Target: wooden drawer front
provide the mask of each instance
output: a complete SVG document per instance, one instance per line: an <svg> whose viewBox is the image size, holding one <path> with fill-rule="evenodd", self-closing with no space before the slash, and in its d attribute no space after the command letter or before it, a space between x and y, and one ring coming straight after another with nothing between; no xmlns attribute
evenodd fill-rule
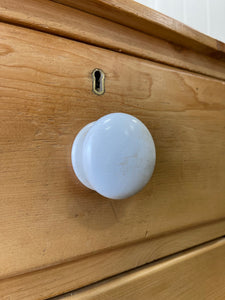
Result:
<svg viewBox="0 0 225 300"><path fill-rule="evenodd" d="M0 67L1 81L0 121L1 127L0 150L0 180L1 184L0 221L0 277L3 278L74 260L101 251L148 241L161 237L161 241L171 234L184 232L189 232L185 244L171 250L171 246L161 244L162 253L180 250L193 244L224 234L225 207L224 203L225 187L225 157L225 124L224 103L225 87L224 82L201 76L118 53L38 32L1 23ZM139 118L150 130L156 143L157 159L156 168L152 179L145 189L132 198L121 201L110 201L83 187L74 176L71 165L70 156L71 148L74 137L83 126L106 114L117 111L129 113ZM106 73L105 94L101 96L93 95L91 73L96 66ZM213 231L207 230L194 241L192 230L212 225ZM150 258L143 257L133 262L136 266ZM152 258L161 255L156 251Z"/></svg>
<svg viewBox="0 0 225 300"><path fill-rule="evenodd" d="M55 298L55 300L111 300L117 299L124 300L148 300L152 299L157 300L172 300L176 299L183 300L190 300L188 299L198 300L202 299L207 300L224 299L225 291L225 240L221 239L209 244L174 256L149 265L116 277L102 282L76 292L63 296Z"/></svg>

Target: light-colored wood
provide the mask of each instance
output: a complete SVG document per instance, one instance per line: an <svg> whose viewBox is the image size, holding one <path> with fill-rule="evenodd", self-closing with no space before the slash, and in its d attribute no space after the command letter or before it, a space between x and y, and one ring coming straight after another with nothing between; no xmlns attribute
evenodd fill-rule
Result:
<svg viewBox="0 0 225 300"><path fill-rule="evenodd" d="M91 286L67 295L55 298L53 299L70 300L112 300L116 299L125 300L147 300L151 299L158 300L172 300L176 299L183 300L197 300L201 299L208 300L224 300L225 296L225 239L223 238L216 241L171 257L126 273L116 277Z"/></svg>
<svg viewBox="0 0 225 300"><path fill-rule="evenodd" d="M224 193L225 145L224 135L225 129L225 87L224 82L193 74L110 51L42 33L5 24L0 24L1 46L0 69L1 82L0 121L1 130L0 149L0 181L1 185L0 196L0 277L4 278L78 259L82 257L150 239L206 224L213 224L225 217ZM151 181L142 192L129 199L121 201L109 201L80 185L74 175L71 167L70 156L71 147L74 137L83 126L105 114L117 111L129 113L141 119L149 128L155 141L157 153L157 162L155 172ZM103 69L106 75L106 92L102 97L92 93L91 71L97 67ZM191 237L184 242L185 248L193 244ZM210 238L205 234L201 242ZM224 234L224 227L220 231L220 235ZM106 276L102 270L101 277ZM14 280L19 281L19 276Z"/></svg>
<svg viewBox="0 0 225 300"><path fill-rule="evenodd" d="M216 53L221 57L220 60L212 58L203 52L201 53L185 48L182 44L182 38L179 39L180 43L175 44L162 39L162 37L157 37L138 31L99 17L46 0L23 0L19 1L15 0L0 0L0 20L9 23L17 24L28 27L73 39L105 48L135 56L163 63L221 79L225 79L225 62L222 60L221 52ZM76 5L81 5L87 1L75 1ZM107 9L105 13L112 11Z"/></svg>
<svg viewBox="0 0 225 300"><path fill-rule="evenodd" d="M181 46L193 49L199 52L203 52L208 55L224 57L225 49L225 44L216 40L209 36L205 35L174 19L150 8L142 5L141 4L131 0L88 0L84 1L66 0L53 0L53 1L64 4L107 19L111 20L115 22L151 35L156 36Z"/></svg>
<svg viewBox="0 0 225 300"><path fill-rule="evenodd" d="M89 256L85 258L75 261L48 268L3 280L0 281L0 299L21 300L41 300L68 292L85 286L92 283L139 266L168 255L195 245L201 244L203 241L212 239L224 235L225 221L210 224L176 232L154 238L148 239L144 241L113 249Z"/></svg>
<svg viewBox="0 0 225 300"><path fill-rule="evenodd" d="M4 270L0 270L1 277L37 266L44 266L79 256L143 238L148 230L150 236L192 225L219 219L225 217L224 192L225 142L224 137L225 113L225 86L223 82L189 74L134 58L37 32L8 25L2 24L1 29L1 144L1 219L2 237L1 266L5 265ZM131 199L122 201L108 201L93 192L80 186L75 178L71 167L70 156L71 147L74 137L83 126L105 114L115 111L121 111L133 114L139 118L149 127L155 140L157 155L157 163L155 173L150 184L140 193ZM106 75L106 93L100 97L93 94L91 90L91 71L97 67L102 68ZM60 250L65 241L70 244Z"/></svg>

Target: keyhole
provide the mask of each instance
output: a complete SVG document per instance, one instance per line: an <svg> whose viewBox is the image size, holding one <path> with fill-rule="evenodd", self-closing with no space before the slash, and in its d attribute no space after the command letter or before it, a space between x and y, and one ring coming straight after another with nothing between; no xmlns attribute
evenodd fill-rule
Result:
<svg viewBox="0 0 225 300"><path fill-rule="evenodd" d="M104 94L105 90L104 86L105 76L104 72L102 70L98 69L94 69L92 73L93 88L93 92L98 95L100 95Z"/></svg>
<svg viewBox="0 0 225 300"><path fill-rule="evenodd" d="M101 74L99 70L98 70L96 71L95 72L95 83L96 89L99 93L100 87L100 82Z"/></svg>

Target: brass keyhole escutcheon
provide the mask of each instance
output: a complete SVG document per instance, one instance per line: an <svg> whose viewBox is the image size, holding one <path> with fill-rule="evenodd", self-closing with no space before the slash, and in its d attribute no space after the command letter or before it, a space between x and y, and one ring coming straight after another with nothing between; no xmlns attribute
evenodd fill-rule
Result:
<svg viewBox="0 0 225 300"><path fill-rule="evenodd" d="M93 70L92 75L92 88L93 92L97 95L103 95L105 91L105 76L104 72L100 69L97 69L97 68Z"/></svg>

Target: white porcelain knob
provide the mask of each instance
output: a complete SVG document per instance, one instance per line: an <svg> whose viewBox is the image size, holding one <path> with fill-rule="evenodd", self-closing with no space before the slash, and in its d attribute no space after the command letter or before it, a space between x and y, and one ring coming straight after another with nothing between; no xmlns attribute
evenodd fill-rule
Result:
<svg viewBox="0 0 225 300"><path fill-rule="evenodd" d="M148 182L152 175L154 169L156 156L154 141L147 127L138 119L130 115L123 113L113 113L104 116L95 122L88 124L79 132L74 141L71 155L73 168L76 175L81 182L87 187L96 191L100 194L111 199L121 199L129 197L135 194L143 188Z"/></svg>

